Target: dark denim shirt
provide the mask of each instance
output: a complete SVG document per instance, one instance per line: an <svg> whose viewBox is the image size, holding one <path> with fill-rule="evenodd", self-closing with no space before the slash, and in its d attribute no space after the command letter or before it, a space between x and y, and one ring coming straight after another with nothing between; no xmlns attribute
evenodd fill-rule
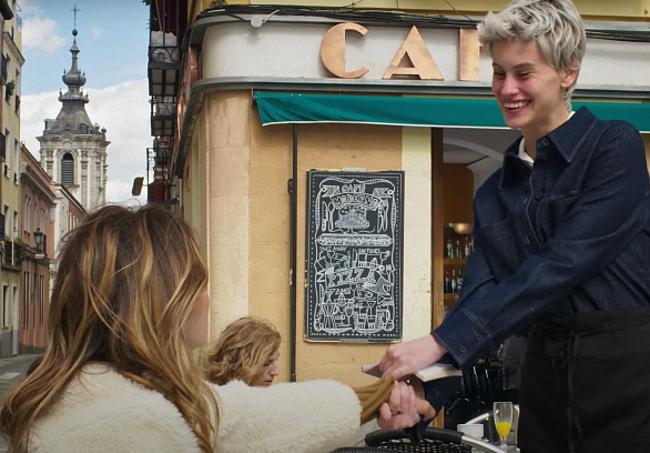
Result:
<svg viewBox="0 0 650 453"><path fill-rule="evenodd" d="M537 141L535 162L532 167L518 158L519 139L507 149L501 169L490 176L477 192L474 202L474 231L475 250L466 261L463 287L459 300L433 335L449 352L450 358L461 368L471 365L477 356L487 352L513 333L551 316L560 316L596 310L609 310L650 305L650 184L642 139L637 131L626 122L599 120L583 107L561 126Z"/></svg>

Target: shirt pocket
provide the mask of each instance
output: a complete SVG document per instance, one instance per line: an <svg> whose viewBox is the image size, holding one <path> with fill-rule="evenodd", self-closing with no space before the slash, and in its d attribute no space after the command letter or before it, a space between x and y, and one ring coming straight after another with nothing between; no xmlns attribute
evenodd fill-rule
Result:
<svg viewBox="0 0 650 453"><path fill-rule="evenodd" d="M545 242L548 238L552 237L558 225L562 223L567 216L571 209L579 198L580 194L576 192L572 192L558 196L554 196L543 200L538 211L537 217L541 241Z"/></svg>

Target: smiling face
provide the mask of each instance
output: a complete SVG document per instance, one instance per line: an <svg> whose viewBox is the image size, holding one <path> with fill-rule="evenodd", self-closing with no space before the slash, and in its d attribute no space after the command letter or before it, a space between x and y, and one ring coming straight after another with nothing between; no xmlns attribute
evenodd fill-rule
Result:
<svg viewBox="0 0 650 453"><path fill-rule="evenodd" d="M506 124L513 129L520 129L527 142L534 145L537 139L552 131L566 121L569 113L564 99L564 92L573 85L578 73L577 69L558 71L546 61L536 41L508 41L504 40L495 42L492 48L493 70L492 89L503 113Z"/></svg>
<svg viewBox="0 0 650 453"><path fill-rule="evenodd" d="M261 374L257 379L253 385L256 386L270 386L273 382L274 378L279 375L279 351L276 350L271 356L267 358L263 365L263 370Z"/></svg>

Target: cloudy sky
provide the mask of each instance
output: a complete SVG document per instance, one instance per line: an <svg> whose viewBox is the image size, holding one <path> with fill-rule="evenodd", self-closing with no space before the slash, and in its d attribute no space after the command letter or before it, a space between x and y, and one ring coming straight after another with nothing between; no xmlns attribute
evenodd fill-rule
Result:
<svg viewBox="0 0 650 453"><path fill-rule="evenodd" d="M78 31L79 66L88 80L83 88L90 98L86 109L92 121L107 129L107 138L111 143L108 147L108 169L107 202L133 202L131 187L134 177L146 175L146 148L151 146L149 118L150 112L146 74L148 35L148 8L139 0L19 0L22 23L22 51L26 61L22 69L21 138L33 155L39 158L39 145L36 137L42 134L45 118L56 118L61 105L58 99L59 90L67 90L61 78L63 71L70 68L74 5L78 8L76 27ZM146 187L138 201L145 202Z"/></svg>

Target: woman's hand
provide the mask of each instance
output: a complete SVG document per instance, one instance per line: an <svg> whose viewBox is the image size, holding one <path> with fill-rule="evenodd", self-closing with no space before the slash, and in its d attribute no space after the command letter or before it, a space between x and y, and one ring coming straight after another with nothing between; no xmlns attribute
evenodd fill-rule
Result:
<svg viewBox="0 0 650 453"><path fill-rule="evenodd" d="M388 375L398 380L421 369L431 365L439 361L442 357L447 352L445 348L438 343L432 335L427 335L418 339L392 345L387 350L380 362L379 367L384 376Z"/></svg>
<svg viewBox="0 0 650 453"><path fill-rule="evenodd" d="M416 425L420 419L417 400L414 389L409 385L404 382L396 382L390 395L388 402L384 402L379 409L379 414L378 423L381 428L387 430L398 430L412 427Z"/></svg>
<svg viewBox="0 0 650 453"><path fill-rule="evenodd" d="M422 383L419 379L415 378L410 381L410 385L413 387L416 397L416 401L417 411L420 416L425 420L431 420L436 416L436 412L432 405L425 399L424 390Z"/></svg>

